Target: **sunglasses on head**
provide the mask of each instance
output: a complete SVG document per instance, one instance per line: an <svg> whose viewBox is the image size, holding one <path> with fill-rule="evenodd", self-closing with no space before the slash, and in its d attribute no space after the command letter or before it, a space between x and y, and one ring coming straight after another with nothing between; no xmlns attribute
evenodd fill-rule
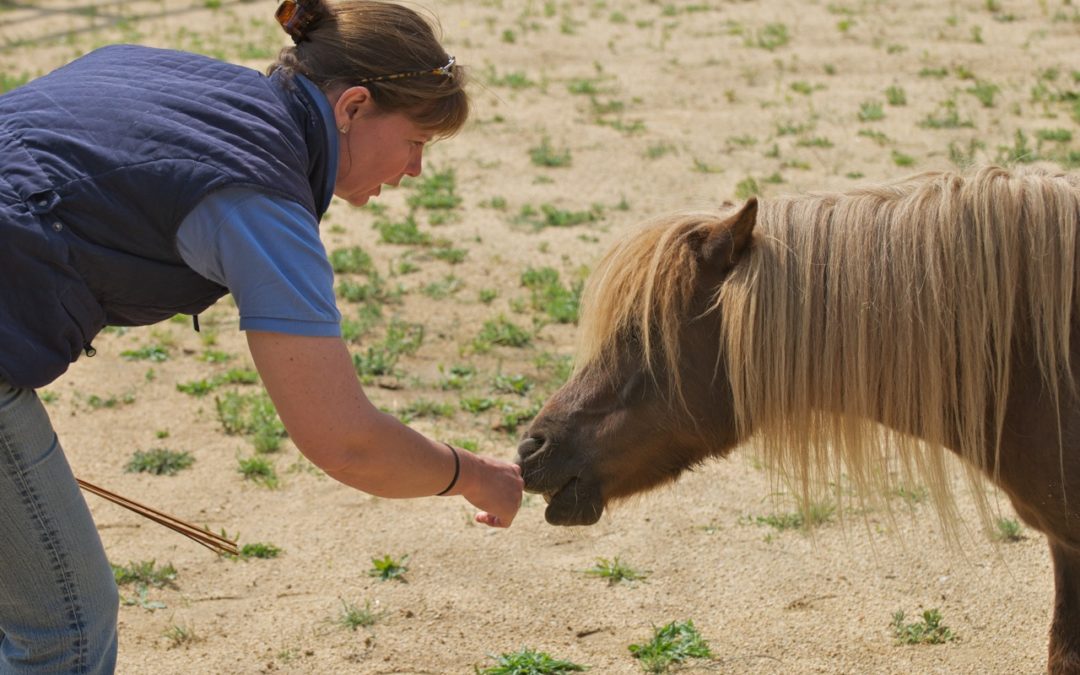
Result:
<svg viewBox="0 0 1080 675"><path fill-rule="evenodd" d="M368 77L356 81L357 85L376 82L393 80L426 75L435 75L449 78L453 78L453 70L456 60L454 56L450 56L448 61L445 65L431 69Z"/></svg>

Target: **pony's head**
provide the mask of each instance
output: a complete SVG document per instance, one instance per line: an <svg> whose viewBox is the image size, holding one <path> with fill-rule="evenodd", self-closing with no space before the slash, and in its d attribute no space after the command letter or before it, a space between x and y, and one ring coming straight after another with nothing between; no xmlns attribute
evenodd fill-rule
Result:
<svg viewBox="0 0 1080 675"><path fill-rule="evenodd" d="M724 362L719 353L721 322L717 297L720 288L751 246L758 205L752 198L740 210L729 209L722 215L682 215L655 222L611 249L590 277L582 303L578 351L574 376L549 399L531 425L517 452L527 489L547 497L546 519L552 524L581 525L596 523L608 502L674 480L682 471L737 444L738 436Z"/></svg>

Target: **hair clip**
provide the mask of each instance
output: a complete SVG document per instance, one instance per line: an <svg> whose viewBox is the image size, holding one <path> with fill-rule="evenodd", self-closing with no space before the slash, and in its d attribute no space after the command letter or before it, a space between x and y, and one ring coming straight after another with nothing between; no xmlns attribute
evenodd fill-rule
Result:
<svg viewBox="0 0 1080 675"><path fill-rule="evenodd" d="M291 36L296 45L307 39L306 33L309 26L316 18L314 3L306 0L283 0L275 13L275 18L287 34Z"/></svg>

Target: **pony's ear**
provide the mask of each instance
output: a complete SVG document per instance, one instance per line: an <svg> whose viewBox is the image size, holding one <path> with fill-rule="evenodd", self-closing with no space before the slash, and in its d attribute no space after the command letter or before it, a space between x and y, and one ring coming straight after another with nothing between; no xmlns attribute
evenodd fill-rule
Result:
<svg viewBox="0 0 1080 675"><path fill-rule="evenodd" d="M719 269L731 266L740 256L750 243L756 221L758 203L756 197L751 197L735 215L717 224L709 231L701 245L700 255L702 260L707 266Z"/></svg>

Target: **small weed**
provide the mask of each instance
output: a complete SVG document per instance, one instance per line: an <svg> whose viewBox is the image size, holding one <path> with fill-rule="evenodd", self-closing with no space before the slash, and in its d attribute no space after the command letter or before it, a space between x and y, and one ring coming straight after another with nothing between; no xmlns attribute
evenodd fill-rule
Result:
<svg viewBox="0 0 1080 675"><path fill-rule="evenodd" d="M391 290L380 275L373 270L368 276L367 283L362 283L349 279L344 279L340 281L335 290L337 296L348 302L357 303L394 303L399 302L403 291L400 287Z"/></svg>
<svg viewBox="0 0 1080 675"><path fill-rule="evenodd" d="M489 304L497 298L499 294L497 289L484 288L478 291L477 296L478 301L484 304Z"/></svg>
<svg viewBox="0 0 1080 675"><path fill-rule="evenodd" d="M279 480L276 471L272 462L264 457L257 456L249 458L238 458L238 470L243 476L245 480L249 480L273 490L279 486Z"/></svg>
<svg viewBox="0 0 1080 675"><path fill-rule="evenodd" d="M488 397L463 397L460 401L459 406L465 411L474 414L479 414L488 410L496 406L498 401Z"/></svg>
<svg viewBox="0 0 1080 675"><path fill-rule="evenodd" d="M907 103L907 98L906 93L903 87L893 85L887 88L885 91L886 100L890 106L905 106Z"/></svg>
<svg viewBox="0 0 1080 675"><path fill-rule="evenodd" d="M158 363L168 360L169 356L169 351L164 345L149 345L136 350L125 350L121 352L121 357L128 361L141 360L145 360Z"/></svg>
<svg viewBox="0 0 1080 675"><path fill-rule="evenodd" d="M465 260L468 254L468 250L461 248L455 248L451 246L440 246L431 250L431 255L435 258L452 265L460 264Z"/></svg>
<svg viewBox="0 0 1080 675"><path fill-rule="evenodd" d="M287 434L284 426L277 414L272 402L265 392L242 394L235 392L226 392L222 397L215 397L215 404L219 420L225 432L230 435L244 435L249 437L258 452L263 453L276 452L280 447L281 441Z"/></svg>
<svg viewBox="0 0 1080 675"><path fill-rule="evenodd" d="M415 218L410 213L403 221L395 222L383 219L375 220L374 227L380 232L380 242L399 245L416 245L425 246L431 244L431 236L425 232L421 232Z"/></svg>
<svg viewBox="0 0 1080 675"><path fill-rule="evenodd" d="M490 208L496 210L505 210L507 207L507 201L505 197L499 196L495 196L488 200L480 203L480 207Z"/></svg>
<svg viewBox="0 0 1080 675"><path fill-rule="evenodd" d="M125 566L111 564L116 584L120 586L135 584L160 588L177 588L175 581L178 572L172 564L157 567L155 559L150 561L132 562Z"/></svg>
<svg viewBox="0 0 1080 675"><path fill-rule="evenodd" d="M501 409L502 415L501 419L496 429L513 434L517 432L518 428L532 420L540 411L540 404L534 404L524 408L518 408L511 404L504 404Z"/></svg>
<svg viewBox="0 0 1080 675"><path fill-rule="evenodd" d="M493 345L521 348L528 346L532 341L533 333L522 328L500 315L497 319L485 321L478 336L473 342L473 347L479 352L489 351Z"/></svg>
<svg viewBox="0 0 1080 675"><path fill-rule="evenodd" d="M642 644L632 644L628 648L633 657L639 659L644 670L650 673L665 673L674 665L680 664L691 658L712 658L712 653L707 643L694 627L692 620L682 622L672 622L659 629L654 628L654 634L649 642Z"/></svg>
<svg viewBox="0 0 1080 675"><path fill-rule="evenodd" d="M643 580L648 576L649 572L639 572L624 564L616 557L609 559L601 557L596 559L596 564L591 568L584 571L586 575L606 579L610 586L623 581L632 581Z"/></svg>
<svg viewBox="0 0 1080 675"><path fill-rule="evenodd" d="M817 90L825 89L825 85L812 85L808 82L804 81L798 81L790 83L790 89L797 93L808 96Z"/></svg>
<svg viewBox="0 0 1080 675"><path fill-rule="evenodd" d="M460 278L450 273L438 281L434 281L424 286L421 290L424 295L434 300L443 300L453 295L462 289L463 283Z"/></svg>
<svg viewBox="0 0 1080 675"><path fill-rule="evenodd" d="M147 451L136 451L124 469L129 473L149 473L155 475L175 475L180 471L191 466L195 460L188 451L175 451L164 448L152 448Z"/></svg>
<svg viewBox="0 0 1080 675"><path fill-rule="evenodd" d="M567 84L567 89L570 94L593 96L603 93L600 86L601 78L578 78L570 80Z"/></svg>
<svg viewBox="0 0 1080 675"><path fill-rule="evenodd" d="M964 169L969 167L975 164L978 152L985 149L985 144L977 139L970 139L966 149L956 141L950 142L948 149L948 155L951 162L959 168Z"/></svg>
<svg viewBox="0 0 1080 675"><path fill-rule="evenodd" d="M567 673L584 671L586 667L569 661L555 658L544 652L524 648L517 652L504 653L496 657L490 657L497 661L496 665L480 670L476 670L477 675L563 675Z"/></svg>
<svg viewBox="0 0 1080 675"><path fill-rule="evenodd" d="M579 279L567 287L560 282L558 271L550 267L534 268L528 267L521 277L521 284L531 290L531 304L534 309L542 312L552 320L558 323L577 323L584 282Z"/></svg>
<svg viewBox="0 0 1080 675"><path fill-rule="evenodd" d="M357 245L349 248L340 248L333 251L328 256L334 272L338 274L348 273L353 274L370 274L376 271L370 255Z"/></svg>
<svg viewBox="0 0 1080 675"><path fill-rule="evenodd" d="M923 612L921 621L904 624L905 615L903 611L899 610L893 614L892 625L895 639L898 644L941 644L955 640L956 638L951 629L941 623L942 619L940 611L935 608Z"/></svg>
<svg viewBox="0 0 1080 675"><path fill-rule="evenodd" d="M211 380L203 379L176 384L176 389L183 393L198 397L204 396L213 390L216 386Z"/></svg>
<svg viewBox="0 0 1080 675"><path fill-rule="evenodd" d="M832 141L825 137L812 137L810 138L803 138L798 140L796 144L799 147L832 148L834 145Z"/></svg>
<svg viewBox="0 0 1080 675"><path fill-rule="evenodd" d="M176 648L185 645L191 644L202 640L202 638L196 634L193 628L189 626L183 626L174 624L167 629L163 635L170 643L170 648Z"/></svg>
<svg viewBox="0 0 1080 675"><path fill-rule="evenodd" d="M530 149L529 152L532 163L538 166L549 167L565 167L570 165L571 161L571 152L567 147L560 150L555 149L552 145L549 137L544 136L539 146Z"/></svg>
<svg viewBox="0 0 1080 675"><path fill-rule="evenodd" d="M276 558L283 552L281 548L269 543L264 543L255 542L243 545L240 551L240 558L245 559L255 558L258 559L271 559Z"/></svg>
<svg viewBox="0 0 1080 675"><path fill-rule="evenodd" d="M795 512L772 514L765 516L758 516L752 520L758 525L766 525L780 531L792 529L807 529L830 522L836 509L831 504L814 502Z"/></svg>
<svg viewBox="0 0 1080 675"><path fill-rule="evenodd" d="M925 503L929 497L929 489L924 486L917 486L911 487L899 486L892 491L893 495L901 499L910 506Z"/></svg>
<svg viewBox="0 0 1080 675"><path fill-rule="evenodd" d="M899 167L908 167L913 166L916 162L914 157L893 149L891 152L891 157L894 163Z"/></svg>
<svg viewBox="0 0 1080 675"><path fill-rule="evenodd" d="M15 76L4 73L0 73L0 95L27 83L30 81L30 75L25 73Z"/></svg>
<svg viewBox="0 0 1080 675"><path fill-rule="evenodd" d="M371 558L373 568L368 571L369 576L378 577L381 581L395 580L403 582L407 582L403 575L409 570L405 563L409 557L408 554L402 555L398 560L387 554L380 558Z"/></svg>
<svg viewBox="0 0 1080 675"><path fill-rule="evenodd" d="M869 138L880 146L887 145L890 141L887 135L879 131L868 129L860 129L857 136Z"/></svg>
<svg viewBox="0 0 1080 675"><path fill-rule="evenodd" d="M536 86L536 82L530 80L524 72L520 71L516 71L497 76L492 66L488 73L488 83L492 86L498 86L507 87L511 89L518 90Z"/></svg>
<svg viewBox="0 0 1080 675"><path fill-rule="evenodd" d="M138 606L148 611L153 611L158 609L162 609L167 607L166 603L159 601L150 599L148 587L144 584L137 585L137 595L131 597L127 597L121 594L120 599L124 606Z"/></svg>
<svg viewBox="0 0 1080 675"><path fill-rule="evenodd" d="M775 50L786 45L790 42L790 37L787 26L782 23L769 23L755 33L750 43L753 46L771 51Z"/></svg>
<svg viewBox="0 0 1080 675"><path fill-rule="evenodd" d="M1014 138L1014 144L1011 146L999 146L998 162L1008 164L1030 163L1036 161L1038 158L1037 152L1029 146L1027 137L1022 130L1017 129Z"/></svg>
<svg viewBox="0 0 1080 675"><path fill-rule="evenodd" d="M573 370L573 361L571 356L567 355L556 355L549 352L543 352L534 359L533 364L539 370L549 374L548 385L557 387L560 386L568 380Z"/></svg>
<svg viewBox="0 0 1080 675"><path fill-rule="evenodd" d="M956 102L951 99L945 101L940 105L941 113L939 116L929 115L922 121L918 125L925 128L938 129L946 129L967 128L974 127L974 122L970 119L962 119L959 114Z"/></svg>
<svg viewBox="0 0 1080 675"><path fill-rule="evenodd" d="M494 390L499 393L512 394L520 396L525 396L534 387L535 383L528 377L524 375L505 375L500 373L495 376L492 385Z"/></svg>
<svg viewBox="0 0 1080 675"><path fill-rule="evenodd" d="M452 210L461 204L462 198L456 194L456 177L455 172L452 168L445 171L436 171L430 170L416 181L416 192L408 197L406 201L410 207L434 210Z"/></svg>
<svg viewBox="0 0 1080 675"><path fill-rule="evenodd" d="M738 200L743 201L753 196L760 194L760 188L756 180L752 177L748 176L736 184L735 189L735 196Z"/></svg>
<svg viewBox="0 0 1080 675"><path fill-rule="evenodd" d="M378 612L372 609L372 605L369 599L362 608L346 601L342 598L342 610L336 623L354 631L361 627L369 627L374 625L382 616L382 612Z"/></svg>
<svg viewBox="0 0 1080 675"><path fill-rule="evenodd" d="M442 390L459 390L464 389L466 385L472 381L477 371L475 367L470 364L458 365L450 366L448 374L440 364L439 369L440 373L445 373L438 383L438 388Z"/></svg>
<svg viewBox="0 0 1080 675"><path fill-rule="evenodd" d="M224 363L231 360L235 357L227 352L206 348L197 358L201 361L208 363Z"/></svg>
<svg viewBox="0 0 1080 675"><path fill-rule="evenodd" d="M993 538L1002 542L1016 542L1024 539L1021 526L1018 520L1009 518L1000 518L995 521L996 530L993 534Z"/></svg>
<svg viewBox="0 0 1080 675"><path fill-rule="evenodd" d="M967 89L967 92L973 95L984 107L989 108L994 107L996 94L1000 91L1000 87L991 83L976 79L976 83L971 87Z"/></svg>
<svg viewBox="0 0 1080 675"><path fill-rule="evenodd" d="M128 405L135 402L134 394L129 392L124 394L119 397L115 396L110 396L103 398L95 394L89 395L86 399L86 403L90 408L95 410L116 408L122 405Z"/></svg>
<svg viewBox="0 0 1080 675"><path fill-rule="evenodd" d="M878 121L884 118L884 110L880 101L871 101L862 102L857 116L859 120L864 122L871 121Z"/></svg>
<svg viewBox="0 0 1080 675"><path fill-rule="evenodd" d="M1074 136L1070 130L1061 128L1053 129L1041 129L1036 131L1036 138L1041 142L1069 143Z"/></svg>
<svg viewBox="0 0 1080 675"><path fill-rule="evenodd" d="M649 145L644 154L645 158L654 160L658 159L666 155L678 152L675 146L665 141Z"/></svg>
<svg viewBox="0 0 1080 675"><path fill-rule="evenodd" d="M448 403L442 403L423 398L419 398L411 402L406 406L398 410L397 415L402 422L407 423L417 418L443 418L454 416L455 409L453 405Z"/></svg>
<svg viewBox="0 0 1080 675"><path fill-rule="evenodd" d="M539 211L530 204L525 204L514 219L515 223L528 224L539 230L545 227L568 227L598 220L602 213L602 207L596 206L586 211L576 211L559 208L547 203L540 205Z"/></svg>

